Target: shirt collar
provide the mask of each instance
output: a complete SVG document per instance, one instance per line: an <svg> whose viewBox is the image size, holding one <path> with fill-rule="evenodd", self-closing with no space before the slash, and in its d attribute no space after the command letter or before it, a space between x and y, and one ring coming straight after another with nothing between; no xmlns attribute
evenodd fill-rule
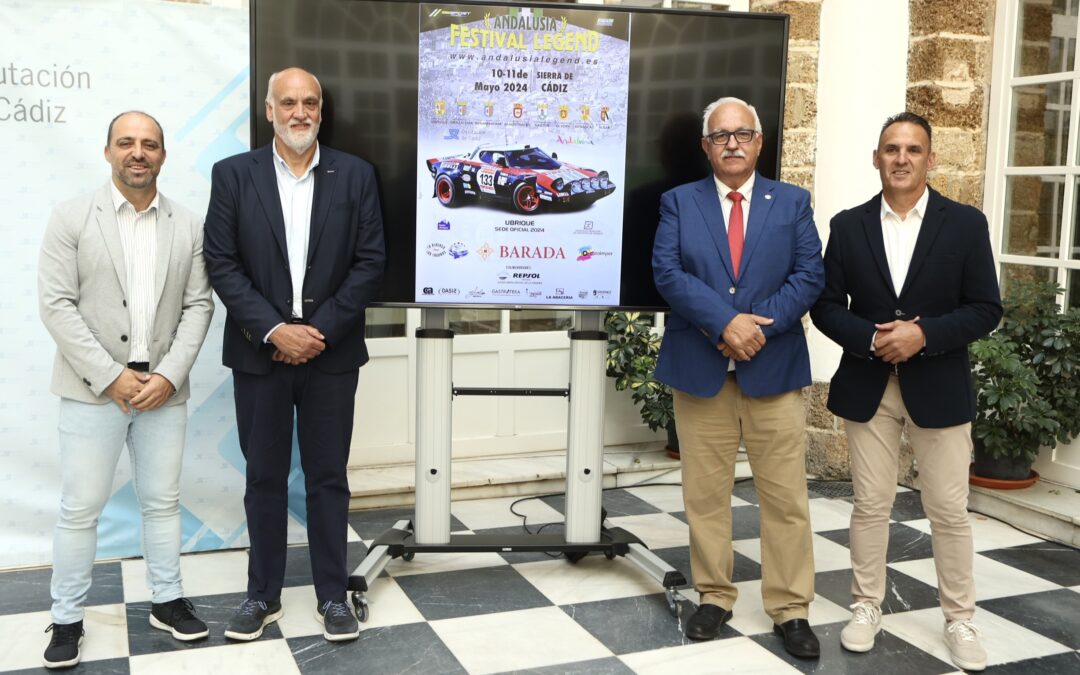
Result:
<svg viewBox="0 0 1080 675"><path fill-rule="evenodd" d="M298 181L304 180L318 165L320 161L321 149L317 140L315 141L316 149L311 162L302 176L296 177L287 163L281 156L276 147L276 138L271 143L273 155L275 159L275 164L279 169L283 169L286 175Z"/></svg>
<svg viewBox="0 0 1080 675"><path fill-rule="evenodd" d="M929 195L929 189L924 185L923 193L912 208L907 215L909 217L914 214L921 219L925 216ZM898 221L905 222L888 204L883 194L881 201L881 208L880 217L883 221L887 216L891 215Z"/></svg>
<svg viewBox="0 0 1080 675"><path fill-rule="evenodd" d="M123 206L127 204L134 208L119 190L111 179L109 183L111 190L112 202L114 207L114 211L118 214ZM159 201L160 193L155 191L155 195L146 210L140 213L145 213L159 208ZM141 212L136 211L137 214Z"/></svg>
<svg viewBox="0 0 1080 675"><path fill-rule="evenodd" d="M756 176L756 171L750 174L750 177L736 190L743 195L745 202L749 203L751 199ZM714 175L713 177L721 200L726 199L733 190L726 185Z"/></svg>

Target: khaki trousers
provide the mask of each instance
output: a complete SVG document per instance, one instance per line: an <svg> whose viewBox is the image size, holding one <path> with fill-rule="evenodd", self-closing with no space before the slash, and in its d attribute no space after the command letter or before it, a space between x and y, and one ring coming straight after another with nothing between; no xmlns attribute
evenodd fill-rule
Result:
<svg viewBox="0 0 1080 675"><path fill-rule="evenodd" d="M880 606L886 591L886 558L889 534L889 518L896 490L900 437L905 421L919 471L922 503L931 525L932 543L941 605L947 620L970 619L976 609L973 573L973 541L967 510L969 464L972 447L970 423L941 429L920 428L911 421L903 402L897 376L891 376L876 414L869 422L861 423L845 420L851 460L851 467L855 498L850 527L850 545L853 575L852 592L856 602L867 601Z"/></svg>
<svg viewBox="0 0 1080 675"><path fill-rule="evenodd" d="M705 399L674 390L674 406L681 451L684 500L690 532L691 573L702 602L732 609L739 591L731 582L733 567L731 499L737 450L742 437L746 446L759 499L762 567L762 598L765 611L776 624L808 616L808 606L814 597L814 566L805 469L805 406L801 390L756 399L744 395L732 373L717 396Z"/></svg>

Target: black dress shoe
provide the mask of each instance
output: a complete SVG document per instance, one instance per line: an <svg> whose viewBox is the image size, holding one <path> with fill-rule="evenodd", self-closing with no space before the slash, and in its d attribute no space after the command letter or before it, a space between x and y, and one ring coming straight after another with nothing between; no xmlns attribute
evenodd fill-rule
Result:
<svg viewBox="0 0 1080 675"><path fill-rule="evenodd" d="M695 640L711 640L718 637L724 624L732 618L733 614L730 610L726 610L716 605L710 604L702 604L688 620L685 629L685 635L689 638Z"/></svg>
<svg viewBox="0 0 1080 675"><path fill-rule="evenodd" d="M820 654L820 644L806 619L793 619L780 624L774 624L774 633L783 637L785 650L792 655L799 658L818 658Z"/></svg>

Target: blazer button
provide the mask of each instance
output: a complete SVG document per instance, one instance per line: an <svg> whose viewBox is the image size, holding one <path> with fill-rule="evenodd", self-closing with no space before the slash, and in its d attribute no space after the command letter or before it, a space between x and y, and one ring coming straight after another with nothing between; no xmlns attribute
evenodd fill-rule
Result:
<svg viewBox="0 0 1080 675"><path fill-rule="evenodd" d="M895 315L898 317L903 316L903 314L904 314L902 310L897 309L896 311L895 309Z"/></svg>
<svg viewBox="0 0 1080 675"><path fill-rule="evenodd" d="M87 379L83 378L83 382L89 387L90 386L92 386L90 381Z"/></svg>
<svg viewBox="0 0 1080 675"><path fill-rule="evenodd" d="M120 338L122 342L127 342L128 340L128 336L122 334Z"/></svg>
<svg viewBox="0 0 1080 675"><path fill-rule="evenodd" d="M733 295L737 292L736 291L735 287L730 287L728 292Z"/></svg>
<svg viewBox="0 0 1080 675"><path fill-rule="evenodd" d="M126 299L122 301L124 307L127 307L127 304Z"/></svg>

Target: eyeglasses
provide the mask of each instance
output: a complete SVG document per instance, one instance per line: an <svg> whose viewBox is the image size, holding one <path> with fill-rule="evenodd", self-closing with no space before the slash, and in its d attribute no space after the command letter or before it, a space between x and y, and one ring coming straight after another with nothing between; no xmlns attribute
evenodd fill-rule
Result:
<svg viewBox="0 0 1080 675"><path fill-rule="evenodd" d="M751 129L739 129L731 132L727 131L720 131L714 132L705 136L711 144L719 146L727 145L729 138L733 136L738 144L744 144L752 141L759 132Z"/></svg>

